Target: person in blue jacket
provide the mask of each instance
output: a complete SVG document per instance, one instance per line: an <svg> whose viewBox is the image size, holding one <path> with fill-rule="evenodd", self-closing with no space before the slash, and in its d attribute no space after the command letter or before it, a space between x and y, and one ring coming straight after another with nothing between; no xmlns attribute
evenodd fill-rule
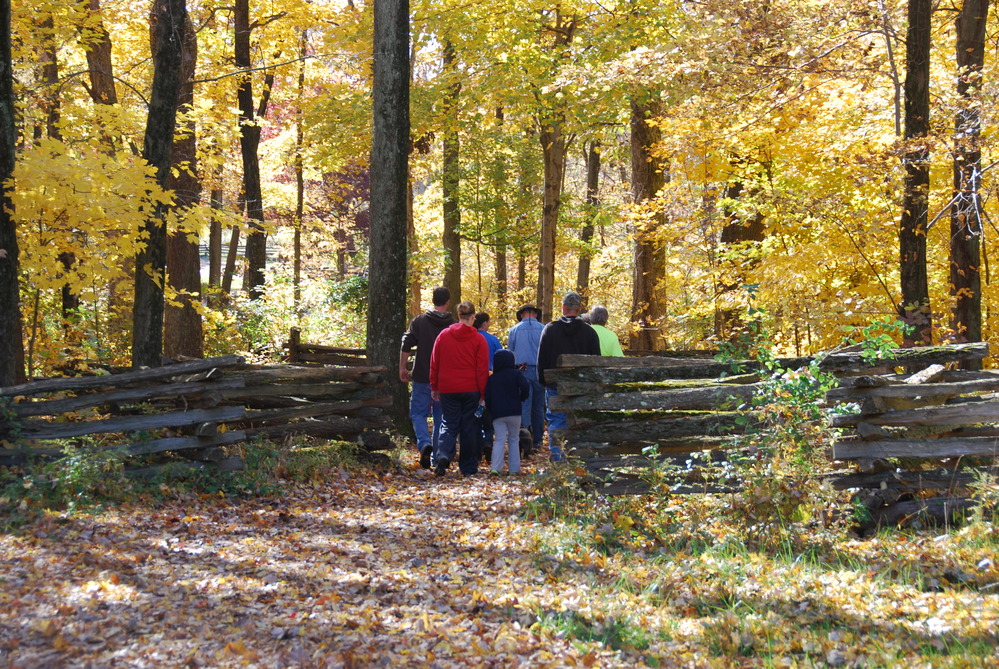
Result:
<svg viewBox="0 0 999 669"><path fill-rule="evenodd" d="M521 417L521 426L530 430L534 451L538 451L542 442L545 429L545 390L539 381L537 367L539 344L544 326L538 320L541 314L540 310L532 304L525 304L516 312L518 322L509 330L507 348L514 353L516 365L520 366L531 387L531 392L523 407Z"/></svg>
<svg viewBox="0 0 999 669"><path fill-rule="evenodd" d="M493 372L486 384L486 406L492 417L494 439L491 456L491 474L498 474L503 470L504 450L508 451L508 470L510 474L520 474L520 453L519 438L522 402L529 396L530 386L526 378L516 365L514 353L506 349L500 349L493 356Z"/></svg>

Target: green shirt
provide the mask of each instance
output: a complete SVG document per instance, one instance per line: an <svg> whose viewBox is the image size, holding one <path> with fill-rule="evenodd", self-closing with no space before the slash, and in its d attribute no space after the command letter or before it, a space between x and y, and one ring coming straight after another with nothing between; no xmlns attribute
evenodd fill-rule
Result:
<svg viewBox="0 0 999 669"><path fill-rule="evenodd" d="M623 351L617 336L614 332L603 326L599 325L591 325L598 335L600 343L601 356L609 356L624 357Z"/></svg>

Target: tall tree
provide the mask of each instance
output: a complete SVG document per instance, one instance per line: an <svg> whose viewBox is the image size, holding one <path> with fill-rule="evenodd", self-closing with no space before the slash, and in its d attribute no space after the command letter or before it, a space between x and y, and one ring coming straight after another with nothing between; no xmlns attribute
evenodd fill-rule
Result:
<svg viewBox="0 0 999 669"><path fill-rule="evenodd" d="M930 183L929 123L930 113L929 79L930 75L931 19L932 0L908 0L908 14L906 75L904 85L904 131L905 147L902 159L905 171L899 232L899 252L902 303L898 306L900 318L914 327L905 337L907 345L931 343L932 327L927 269L927 246L928 202Z"/></svg>
<svg viewBox="0 0 999 669"><path fill-rule="evenodd" d="M371 236L369 275L368 324L366 341L369 363L393 369L398 363L399 342L406 323L407 210L408 158L410 146L409 92L409 0L379 0L374 6L373 126L370 181L370 214ZM405 423L407 389L402 383L391 381L396 416L401 424Z"/></svg>
<svg viewBox="0 0 999 669"><path fill-rule="evenodd" d="M565 110L555 94L550 100L542 101L542 107L536 119L539 131L538 136L541 144L544 168L544 185L538 270L537 305L544 314L553 314L555 286L555 258L558 222L560 216L568 150L575 135L566 131ZM573 40L580 21L577 15L567 15L559 8L553 12L552 22L544 26L553 51L557 54L563 52Z"/></svg>
<svg viewBox="0 0 999 669"><path fill-rule="evenodd" d="M581 249L577 271L577 289L584 297L588 297L589 291L590 267L592 254L590 248L595 230L594 221L597 216L600 202L599 189L599 179L601 166L600 145L595 141L589 143L585 152L586 170L586 197L587 207L586 218L580 233Z"/></svg>
<svg viewBox="0 0 999 669"><path fill-rule="evenodd" d="M461 251L461 212L459 199L460 177L460 147L458 114L459 110L458 100L461 90L461 80L457 77L455 48L452 42L446 41L443 51L443 65L445 74L450 80L445 90L443 103L445 128L443 142L442 190L443 206L443 227L442 244L446 255L443 285L450 290L452 304L458 305L461 301L461 272L462 268Z"/></svg>
<svg viewBox="0 0 999 669"><path fill-rule="evenodd" d="M155 49L153 53L153 79L142 156L155 170L157 183L165 189L169 181L179 95L187 14L185 0L155 0L151 12L151 21L156 25ZM136 259L132 357L132 367L146 366L153 367L161 365L163 349L164 290L166 256L166 208L160 204L148 217L141 234L145 244Z"/></svg>
<svg viewBox="0 0 999 669"><path fill-rule="evenodd" d="M266 239L258 149L260 144L261 128L257 119L266 113L274 73L268 72L258 109L254 109L251 69L252 65L250 47L251 28L249 6L249 0L235 0L234 18L235 30L234 48L236 66L244 71L237 92L238 105L240 112L240 141L243 169L243 195L250 231L246 241L247 268L242 286L252 300L262 297L265 278L264 273L266 262Z"/></svg>
<svg viewBox="0 0 999 669"><path fill-rule="evenodd" d="M953 329L968 341L982 341L981 244L984 228L980 189L982 173L981 160L981 118L979 93L982 85L982 71L984 66L986 25L990 0L965 0L956 19L956 57L958 69L957 90L962 107L955 117L954 156L953 163L954 193L950 211L950 272L951 294L954 301L951 322ZM981 361L974 361L977 367Z"/></svg>
<svg viewBox="0 0 999 669"><path fill-rule="evenodd" d="M11 215L8 181L14 171L16 142L15 101L13 74L11 32L11 0L0 0L0 386L11 385L24 380L24 357L19 293L18 248L15 223Z"/></svg>
<svg viewBox="0 0 999 669"><path fill-rule="evenodd" d="M182 356L201 359L204 349L202 319L198 308L201 298L200 255L197 231L182 228L171 233L167 240L167 282L177 293L176 300L165 305L165 354L171 358ZM197 173L197 144L195 123L188 115L181 120L173 150L170 188L175 194L175 206L180 210L198 205L201 198L201 183ZM198 57L197 36L189 17L182 49L181 83L177 109L181 113L194 111L194 77Z"/></svg>
<svg viewBox="0 0 999 669"><path fill-rule="evenodd" d="M632 299L632 315L633 327L629 347L638 350L661 350L665 348L665 340L662 334L662 304L658 294L659 286L665 275L665 250L659 234L667 221L665 215L653 201L666 183L668 175L661 161L654 153L661 140L661 133L655 123L661 109L661 104L646 93L645 98L634 98L631 103L632 196L636 208L634 264Z"/></svg>

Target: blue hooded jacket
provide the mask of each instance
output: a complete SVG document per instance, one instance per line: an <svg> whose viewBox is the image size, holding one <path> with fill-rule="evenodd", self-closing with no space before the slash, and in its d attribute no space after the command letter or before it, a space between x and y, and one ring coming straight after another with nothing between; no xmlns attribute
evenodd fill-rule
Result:
<svg viewBox="0 0 999 669"><path fill-rule="evenodd" d="M493 355L493 373L487 381L485 397L487 407L493 419L502 418L515 415L521 415L522 409L522 402L528 398L530 390L530 385L523 373L516 367L514 353L507 349L500 349Z"/></svg>

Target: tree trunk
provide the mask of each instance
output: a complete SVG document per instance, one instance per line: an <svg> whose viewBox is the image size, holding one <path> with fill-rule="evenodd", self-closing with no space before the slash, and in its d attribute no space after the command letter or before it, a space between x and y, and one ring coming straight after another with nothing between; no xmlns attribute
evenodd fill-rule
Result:
<svg viewBox="0 0 999 669"><path fill-rule="evenodd" d="M96 19L92 19L88 25L88 36L85 40L88 66L88 76L90 84L89 93L94 104L114 105L119 103L113 73L112 50L112 42L101 18L101 7L100 0L83 0L82 4L86 5Z"/></svg>
<svg viewBox="0 0 999 669"><path fill-rule="evenodd" d="M168 189L179 92L181 84L182 55L187 17L185 0L156 0L151 11L156 28L153 81L142 158L155 169L158 185ZM132 366L161 366L163 352L164 276L166 260L166 208L161 206L148 217L142 232L147 245L137 254L133 322Z"/></svg>
<svg viewBox="0 0 999 669"><path fill-rule="evenodd" d="M577 289L584 298L589 296L589 286L590 266L592 254L590 250L595 229L594 222L598 213L600 203L599 192L600 160L600 144L592 141L586 152L586 188L587 208L585 221L581 231L580 238L582 248L580 255L577 273Z"/></svg>
<svg viewBox="0 0 999 669"><path fill-rule="evenodd" d="M950 268L951 294L954 301L951 325L962 341L982 341L981 288L981 243L983 232L983 214L980 194L981 172L981 137L980 96L987 18L990 0L965 0L956 20L956 57L959 75L957 89L962 105L955 118L955 145L953 166L954 192L950 213L951 225L950 248L951 261Z"/></svg>
<svg viewBox="0 0 999 669"><path fill-rule="evenodd" d="M419 253L419 241L416 233L414 213L413 212L414 194L411 174L407 175L407 207L406 211L409 258L416 258ZM422 283L419 271L409 271L409 276L407 283L409 288L408 307L408 319L416 318L422 311ZM413 269L407 263L407 270Z"/></svg>
<svg viewBox="0 0 999 669"><path fill-rule="evenodd" d="M167 239L167 275L169 285L178 292L179 307L168 303L165 308L165 330L164 351L167 357L174 358L180 356L200 359L204 354L202 318L198 309L201 299L201 285L199 241L190 239L187 231L175 231ZM173 147L171 188L175 193L175 207L179 209L188 208L199 204L202 190L197 171L196 128L193 120L185 119ZM194 78L197 60L197 40L193 24L189 20L185 28L181 72L181 84L177 109L182 112L192 110L194 101Z"/></svg>
<svg viewBox="0 0 999 669"><path fill-rule="evenodd" d="M442 244L446 255L443 284L450 292L452 304L456 305L461 302L461 238L460 234L461 216L459 201L460 175L458 120L458 99L461 89L461 84L455 73L455 56L453 43L446 42L444 46L443 65L446 76L454 77L454 83L447 86L443 102L445 127L443 143L442 191L443 207L443 229Z"/></svg>
<svg viewBox="0 0 999 669"><path fill-rule="evenodd" d="M262 128L257 123L253 99L250 48L249 0L235 0L234 17L235 30L234 49L236 67L245 70L237 90L238 105L240 112L240 142L243 170L243 195L250 231L247 237L245 250L247 262L246 272L243 278L243 288L252 300L258 299L263 295L264 273L266 262L266 234L264 230L264 220L258 150Z"/></svg>
<svg viewBox="0 0 999 669"><path fill-rule="evenodd" d="M302 312L301 303L301 268L302 264L301 249L301 236L304 220L305 187L303 150L304 140L303 106L304 102L305 64L308 43L306 31L301 32L299 55L301 59L298 79L296 121L296 131L294 167L296 186L296 208L295 212L293 297L296 316L300 316Z"/></svg>
<svg viewBox="0 0 999 669"><path fill-rule="evenodd" d="M558 221L561 208L561 197L564 180L568 143L562 127L562 118L558 117L545 122L539 133L543 153L544 169L544 190L541 229L541 240L538 269L538 282L536 304L545 314L554 315L554 305L555 255Z"/></svg>
<svg viewBox="0 0 999 669"><path fill-rule="evenodd" d="M726 208L725 224L722 229L719 241L721 247L728 245L740 245L750 242L763 242L765 234L764 219L758 211L747 220L740 218L738 213L730 208ZM745 325L742 315L739 310L718 305L715 310L715 335L722 341L732 341ZM756 259L747 264L740 261L727 264L732 271L728 276L722 274L716 290L719 298L728 293L741 289L746 281L746 270L756 265ZM738 200L743 194L745 184L739 179L727 183L722 199L731 200ZM727 263L721 263L720 271L723 273Z"/></svg>
<svg viewBox="0 0 999 669"><path fill-rule="evenodd" d="M209 276L208 280L209 292L209 303L214 306L218 304L219 292L221 288L222 272L222 227L218 212L222 209L224 202L224 190L220 187L213 187L210 194L210 206L212 211L209 232L208 252Z"/></svg>
<svg viewBox="0 0 999 669"><path fill-rule="evenodd" d="M899 231L900 267L902 301L898 308L899 318L915 328L904 337L907 345L931 343L932 328L927 272L926 241L930 160L928 142L930 103L929 95L931 18L932 5L930 0L908 0L907 63L905 83L904 124L905 152L902 158L905 170L903 197Z"/></svg>
<svg viewBox="0 0 999 669"><path fill-rule="evenodd" d="M18 250L15 223L10 214L12 210L9 191L9 179L14 171L16 142L15 103L12 70L11 11L11 0L0 0L0 387L25 382L24 359L18 278Z"/></svg>
<svg viewBox="0 0 999 669"><path fill-rule="evenodd" d="M407 212L408 158L410 143L409 96L409 0L381 0L374 5L373 129L372 143L370 209L371 243L369 273L368 325L366 342L369 364L395 370L399 361L399 342L406 323ZM394 417L400 427L405 425L407 417L407 387L397 380L397 374L388 374Z"/></svg>
<svg viewBox="0 0 999 669"><path fill-rule="evenodd" d="M656 232L667 223L665 214L657 210L652 202L667 181L667 173L653 153L661 137L660 130L649 123L658 114L659 106L657 102L632 100L631 109L632 186L634 203L639 214L635 224L635 254L632 305L632 322L637 325L630 338L630 348L640 350L664 350L665 340L661 331L663 314L658 292L659 286L665 276L665 250Z"/></svg>

